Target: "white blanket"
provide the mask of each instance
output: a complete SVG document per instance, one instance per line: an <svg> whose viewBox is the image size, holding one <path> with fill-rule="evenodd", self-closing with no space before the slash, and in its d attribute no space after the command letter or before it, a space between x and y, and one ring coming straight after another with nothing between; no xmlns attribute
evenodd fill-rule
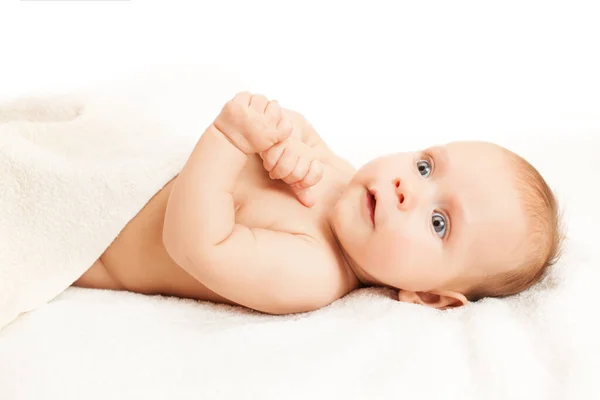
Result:
<svg viewBox="0 0 600 400"><path fill-rule="evenodd" d="M50 300L67 288L93 264L126 224L183 166L193 146L190 136L176 136L156 118L146 115L140 107L144 102L123 99L117 94L90 93L82 91L70 94L21 98L0 105L0 180L2 188L0 199L0 329L21 313L33 309Z"/></svg>
<svg viewBox="0 0 600 400"><path fill-rule="evenodd" d="M35 399L251 399L377 399L416 396L423 399L600 399L600 333L595 302L599 279L598 258L587 243L574 238L568 244L565 255L540 285L508 299L486 299L462 308L444 312L395 301L393 292L381 289L364 289L353 293L323 309L310 313L287 316L269 316L239 308L194 301L113 291L70 288L43 306L73 281L95 259L143 204L180 169L195 140L181 138L180 142L155 125L156 116L143 119L105 99L101 101L79 100L81 113L74 122L46 123L13 122L0 124L0 174L3 194L0 200L0 257L3 322L19 311L36 307L35 311L24 314L0 332L0 398L6 400ZM231 93L227 91L197 125L198 136L212 114ZM589 226L590 233L597 232L597 226Z"/></svg>
<svg viewBox="0 0 600 400"><path fill-rule="evenodd" d="M566 259L572 267L558 285L547 285L507 300L488 299L461 309L441 312L395 301L392 292L379 289L364 289L353 293L326 308L311 313L289 316L268 316L233 307L158 296L149 297L132 293L71 288L47 305L22 317L0 334L0 398L7 400L38 399L272 399L381 399L417 396L421 399L598 399L599 345L595 296L599 275L596 267L583 257Z"/></svg>

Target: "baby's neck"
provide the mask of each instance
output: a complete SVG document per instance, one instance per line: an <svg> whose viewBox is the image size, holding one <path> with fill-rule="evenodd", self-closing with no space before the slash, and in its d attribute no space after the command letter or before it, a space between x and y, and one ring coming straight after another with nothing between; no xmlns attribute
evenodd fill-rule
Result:
<svg viewBox="0 0 600 400"><path fill-rule="evenodd" d="M341 256L343 262L346 269L352 276L352 277L356 282L358 287L362 287L373 286L373 283L365 275L362 271L358 264L347 252L344 248L338 236L333 223L330 218L327 222L329 230L331 233L332 240L337 251Z"/></svg>
<svg viewBox="0 0 600 400"><path fill-rule="evenodd" d="M334 211L337 204L351 180L352 176L348 174L345 178L331 184L326 190L321 199L324 203L325 229L329 234L332 244L339 255L350 278L353 282L353 286L360 287L373 286L374 280L370 279L358 265L358 263L347 253L342 244L335 229L335 224L333 223Z"/></svg>

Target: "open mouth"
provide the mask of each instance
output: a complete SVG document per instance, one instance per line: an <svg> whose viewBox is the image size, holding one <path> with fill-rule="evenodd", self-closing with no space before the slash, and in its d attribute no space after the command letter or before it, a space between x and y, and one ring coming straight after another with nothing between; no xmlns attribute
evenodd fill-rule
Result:
<svg viewBox="0 0 600 400"><path fill-rule="evenodd" d="M376 199L374 195L371 191L367 190L367 205L369 213L369 215L374 226L375 222L374 219L376 203Z"/></svg>

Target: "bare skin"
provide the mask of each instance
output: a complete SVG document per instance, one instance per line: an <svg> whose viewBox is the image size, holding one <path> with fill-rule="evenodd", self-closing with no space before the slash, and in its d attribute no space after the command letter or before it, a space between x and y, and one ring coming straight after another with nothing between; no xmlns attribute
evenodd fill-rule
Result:
<svg viewBox="0 0 600 400"><path fill-rule="evenodd" d="M523 247L527 245L528 226L514 181L515 173L501 147L487 142L457 142L418 151L387 154L369 162L357 171L347 162L334 154L302 116L290 110L283 110L294 126L295 144L281 142L258 154L247 154L214 130L205 132L205 137L179 175L165 185L125 227L95 263L72 285L82 287L132 291L144 294L161 294L245 306L274 314L312 310L324 306L361 286L383 286L398 289L398 300L443 309L467 304L464 292L488 276L512 268L523 256ZM64 105L57 107L57 98L19 100L0 106L0 123L14 121L69 121L80 113L80 105L67 97ZM308 191L295 185L281 170L281 160L296 152L308 151L308 158L323 162L323 177ZM196 250L202 240L201 230L225 238L220 257L205 260ZM279 152L280 159L274 167L270 156ZM266 110L267 98L251 96L263 102L261 109ZM375 209L370 209L370 193L376 198ZM166 219L175 234L165 234ZM306 171L307 165L298 161L295 168ZM194 205L204 201L205 215ZM205 229L206 217L212 218L212 227ZM215 259L219 268L206 272ZM169 207L178 218L166 218ZM181 175L188 177L188 183L180 181Z"/></svg>
<svg viewBox="0 0 600 400"><path fill-rule="evenodd" d="M288 183L270 178L258 154L246 154L229 141L215 125L204 134L181 173L157 193L121 233L99 259L74 285L83 287L125 290L147 294L162 294L244 306L273 314L308 311L324 306L361 286L385 286L398 289L398 300L441 309L462 306L468 302L464 293L487 276L511 268L520 255L527 236L526 220L514 182L514 174L501 147L486 142L457 142L420 151L384 155L368 163L358 171L327 148L314 131L302 137L315 148L324 166L323 178L312 189L313 208L301 203ZM206 226L198 223L208 216L203 209L221 215ZM375 210L369 210L369 191L376 197ZM295 113L295 124L309 127L308 123ZM171 233L166 235L165 218L169 221ZM206 177L207 184L200 188L201 177ZM214 237L204 243L199 240L208 235ZM187 180L177 182L187 170ZM215 169L225 171L217 175L211 174ZM213 252L219 256L207 257L205 253Z"/></svg>
<svg viewBox="0 0 600 400"><path fill-rule="evenodd" d="M252 155L248 160L235 187L234 197L236 206L235 218L238 223L277 231L301 233L313 238L329 251L331 261L322 267L339 271L340 284L343 288L341 296L359 287L359 282L343 258L328 222L333 206L341 194L341 190L351 179L355 170L349 163L325 149L320 158L326 169L323 179L313 188L320 199L311 209L304 206L295 198L289 186L279 179L271 179L263 166L263 160L257 155ZM125 290L149 295L158 294L236 305L236 303L212 291L178 265L169 255L162 240L165 213L172 188L178 175L160 190L126 226L90 269L72 285L79 287L118 290ZM293 114L297 126L308 123L300 114Z"/></svg>

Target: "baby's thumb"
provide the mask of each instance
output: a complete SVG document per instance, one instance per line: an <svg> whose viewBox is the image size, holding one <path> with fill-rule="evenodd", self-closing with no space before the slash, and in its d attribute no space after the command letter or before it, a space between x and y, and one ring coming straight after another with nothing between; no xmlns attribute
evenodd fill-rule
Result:
<svg viewBox="0 0 600 400"><path fill-rule="evenodd" d="M315 196L313 191L310 187L308 188L303 188L293 185L291 186L297 198L304 206L309 208L313 206L316 202Z"/></svg>

